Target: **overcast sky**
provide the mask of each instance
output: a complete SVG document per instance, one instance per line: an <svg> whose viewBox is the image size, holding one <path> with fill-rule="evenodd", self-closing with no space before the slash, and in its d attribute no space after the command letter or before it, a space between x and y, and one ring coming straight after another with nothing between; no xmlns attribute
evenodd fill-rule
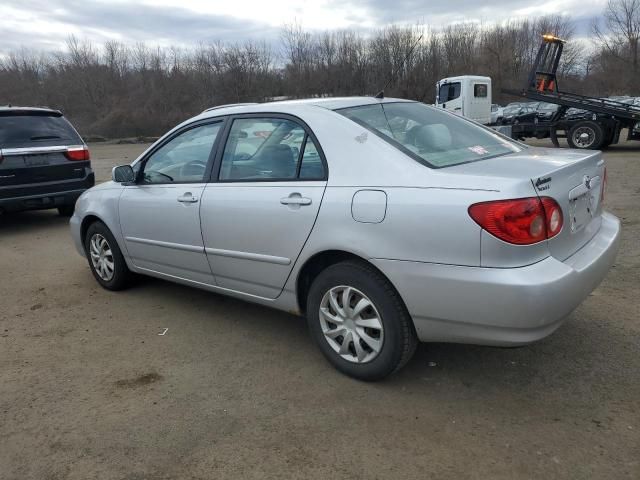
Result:
<svg viewBox="0 0 640 480"><path fill-rule="evenodd" d="M69 35L98 42L113 39L129 43L141 41L151 44L183 46L217 40L236 41L248 38L277 41L282 24L296 22L309 30L324 30L354 28L366 31L391 24L420 23L436 27L466 21L490 23L507 19L538 16L547 14L570 15L577 20L578 35L587 35L590 21L601 13L606 0L340 0L126 0L93 1L89 0L0 0L0 55L22 47L38 50L55 50L61 48Z"/></svg>

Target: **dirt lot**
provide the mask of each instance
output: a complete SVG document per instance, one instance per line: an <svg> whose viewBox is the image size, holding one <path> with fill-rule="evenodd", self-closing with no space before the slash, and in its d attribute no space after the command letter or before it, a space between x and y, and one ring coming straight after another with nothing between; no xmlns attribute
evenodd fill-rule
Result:
<svg viewBox="0 0 640 480"><path fill-rule="evenodd" d="M608 208L624 220L623 243L615 266L603 283L553 336L533 346L514 349L438 344L422 345L408 367L386 382L371 384L357 382L335 372L314 348L300 319L283 313L157 280L144 280L128 291L113 294L98 287L84 259L75 253L65 220L51 211L0 216L0 479L83 479L364 478L399 479L640 478L640 146L619 145L606 152L609 171ZM92 145L94 164L100 181L108 179L111 166L132 160L145 145Z"/></svg>

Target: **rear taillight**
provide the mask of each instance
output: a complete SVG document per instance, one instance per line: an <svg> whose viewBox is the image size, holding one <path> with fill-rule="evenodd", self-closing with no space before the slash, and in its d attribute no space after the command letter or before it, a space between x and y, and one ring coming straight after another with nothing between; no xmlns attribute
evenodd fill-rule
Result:
<svg viewBox="0 0 640 480"><path fill-rule="evenodd" d="M532 244L557 235L562 228L563 221L562 210L555 200L549 197L530 197L520 199L491 201L478 203L470 206L468 210L471 217L483 228L496 237L509 243L520 245Z"/></svg>
<svg viewBox="0 0 640 480"><path fill-rule="evenodd" d="M601 202L603 202L605 198L606 189L607 179L607 170L605 166L603 174L603 179L601 189Z"/></svg>
<svg viewBox="0 0 640 480"><path fill-rule="evenodd" d="M90 154L88 148L84 147L69 147L65 153L65 155L69 160L76 161L83 161L90 160Z"/></svg>

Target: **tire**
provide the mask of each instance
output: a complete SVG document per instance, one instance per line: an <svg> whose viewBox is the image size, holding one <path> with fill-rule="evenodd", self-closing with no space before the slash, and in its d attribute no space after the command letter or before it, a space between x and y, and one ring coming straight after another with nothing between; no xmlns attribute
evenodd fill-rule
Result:
<svg viewBox="0 0 640 480"><path fill-rule="evenodd" d="M345 261L328 267L317 276L310 287L307 300L307 321L311 335L325 357L339 371L354 378L367 381L379 380L399 370L412 358L418 343L412 320L400 297L388 280L377 271L363 262ZM353 314L361 300L371 303L359 313ZM350 306L345 313L343 300L346 291ZM329 318L333 320L341 318L341 322L333 323ZM327 313L321 314L321 307Z"/></svg>
<svg viewBox="0 0 640 480"><path fill-rule="evenodd" d="M567 137L568 144L571 148L582 149L592 149L596 150L601 148L604 142L604 133L602 128L598 123L591 121L583 121L572 126Z"/></svg>
<svg viewBox="0 0 640 480"><path fill-rule="evenodd" d="M75 205L73 204L69 204L71 205L64 205L57 208L59 215L65 217L69 217L73 215Z"/></svg>
<svg viewBox="0 0 640 480"><path fill-rule="evenodd" d="M114 291L122 290L128 286L131 275L120 249L115 239L109 229L102 222L96 221L89 226L86 233L84 241L85 251L90 268L94 276L98 282L103 288ZM91 255L100 255L100 257L94 260ZM102 259L104 261L101 268L98 262ZM113 269L108 268L110 263ZM96 243L92 246L93 240Z"/></svg>

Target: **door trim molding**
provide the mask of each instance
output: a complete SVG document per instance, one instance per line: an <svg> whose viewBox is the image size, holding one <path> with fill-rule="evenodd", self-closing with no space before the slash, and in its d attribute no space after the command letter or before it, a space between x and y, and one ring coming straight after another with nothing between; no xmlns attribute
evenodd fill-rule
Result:
<svg viewBox="0 0 640 480"><path fill-rule="evenodd" d="M126 236L124 240L136 243L157 246L178 250L200 253L204 253L204 246L198 246L169 242Z"/></svg>
<svg viewBox="0 0 640 480"><path fill-rule="evenodd" d="M205 252L211 255L235 258L283 265L291 265L291 259L285 257L281 257L268 255L245 252L212 248L204 248Z"/></svg>

